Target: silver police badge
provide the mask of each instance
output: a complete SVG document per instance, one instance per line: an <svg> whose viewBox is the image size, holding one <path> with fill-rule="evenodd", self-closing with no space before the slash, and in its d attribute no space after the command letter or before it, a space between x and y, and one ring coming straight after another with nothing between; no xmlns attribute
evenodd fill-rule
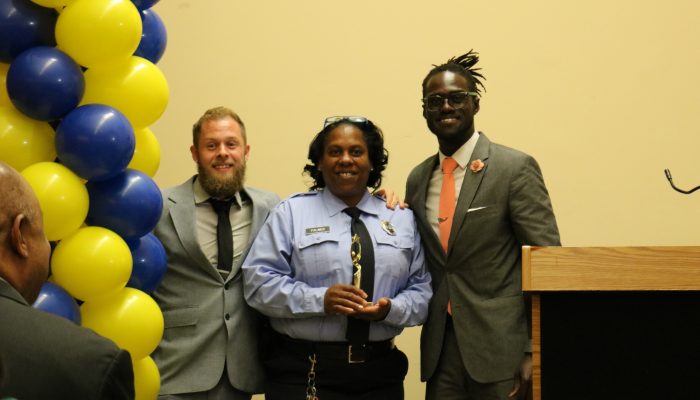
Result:
<svg viewBox="0 0 700 400"><path fill-rule="evenodd" d="M395 227L388 221L386 220L381 220L380 223L382 229L388 234L395 237L396 233Z"/></svg>

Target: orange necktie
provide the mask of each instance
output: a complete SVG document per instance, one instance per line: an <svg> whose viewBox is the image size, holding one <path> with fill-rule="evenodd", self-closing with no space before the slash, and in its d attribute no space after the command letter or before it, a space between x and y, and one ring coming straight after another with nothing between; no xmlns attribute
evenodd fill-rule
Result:
<svg viewBox="0 0 700 400"><path fill-rule="evenodd" d="M443 179L440 196L439 211L438 221L439 225L440 239L443 249L447 254L448 243L456 205L456 201L455 182L453 172L457 167L458 163L450 157L446 157L442 163L442 167ZM448 314L452 315L451 304L448 300L447 309Z"/></svg>
<svg viewBox="0 0 700 400"><path fill-rule="evenodd" d="M455 210L456 204L455 182L453 172L457 168L458 164L454 159L447 157L442 161L442 168L443 178L440 196L438 221L439 223L440 241L445 252L447 252L449 238Z"/></svg>

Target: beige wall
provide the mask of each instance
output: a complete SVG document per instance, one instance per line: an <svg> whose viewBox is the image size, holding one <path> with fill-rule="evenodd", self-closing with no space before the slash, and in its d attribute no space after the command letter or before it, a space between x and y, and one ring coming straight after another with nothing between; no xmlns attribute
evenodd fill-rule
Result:
<svg viewBox="0 0 700 400"><path fill-rule="evenodd" d="M481 53L487 88L476 125L494 141L527 151L540 161L549 188L565 245L697 245L700 238L700 193L688 197L671 190L662 171L670 167L679 186L687 188L700 184L696 158L700 143L700 80L697 70L700 65L700 1L676 0L664 4L652 0L526 1L460 1L336 0L265 1L163 0L154 8L166 24L170 42L160 66L170 84L171 96L168 110L152 128L162 146L162 165L155 179L162 187L179 183L196 171L189 155L190 126L206 108L222 104L236 109L246 122L252 147L247 183L285 195L306 189L301 174L309 141L327 115L365 115L383 128L391 158L384 185L403 193L405 179L413 165L436 151L436 143L425 126L420 107L420 82L433 65L473 48ZM418 328L403 333L398 344L409 354L412 367L406 382L408 400L423 398L424 386L418 382Z"/></svg>

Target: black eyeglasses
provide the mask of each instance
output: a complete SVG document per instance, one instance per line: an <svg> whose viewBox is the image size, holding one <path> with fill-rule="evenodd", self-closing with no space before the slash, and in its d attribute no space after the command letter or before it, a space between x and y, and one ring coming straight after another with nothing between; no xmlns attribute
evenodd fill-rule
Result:
<svg viewBox="0 0 700 400"><path fill-rule="evenodd" d="M350 121L356 123L362 124L368 122L368 119L366 117L358 116L330 116L332 117L327 117L324 122L324 128L331 124L342 121Z"/></svg>
<svg viewBox="0 0 700 400"><path fill-rule="evenodd" d="M445 100L447 100L450 106L456 109L464 108L467 104L468 96L477 96L479 95L475 92L458 91L447 94L447 96L437 95L431 95L422 99L425 108L431 111L438 111L444 104Z"/></svg>

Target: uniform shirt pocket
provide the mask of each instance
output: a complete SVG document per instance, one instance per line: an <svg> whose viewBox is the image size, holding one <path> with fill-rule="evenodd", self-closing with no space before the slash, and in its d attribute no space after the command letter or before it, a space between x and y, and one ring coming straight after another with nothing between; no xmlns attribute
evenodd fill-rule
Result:
<svg viewBox="0 0 700 400"><path fill-rule="evenodd" d="M412 251L414 244L413 237L401 235L392 236L390 235L378 235L375 239L376 241L375 252L375 277L379 277L385 274L401 280L402 283L407 280L412 257Z"/></svg>
<svg viewBox="0 0 700 400"><path fill-rule="evenodd" d="M339 252L339 238L338 234L326 232L302 236L298 242L297 249L297 254L293 261L293 267L296 280L302 281L313 286L330 286L330 284L339 283L341 264L342 253ZM349 247L346 256L348 261L350 258Z"/></svg>

